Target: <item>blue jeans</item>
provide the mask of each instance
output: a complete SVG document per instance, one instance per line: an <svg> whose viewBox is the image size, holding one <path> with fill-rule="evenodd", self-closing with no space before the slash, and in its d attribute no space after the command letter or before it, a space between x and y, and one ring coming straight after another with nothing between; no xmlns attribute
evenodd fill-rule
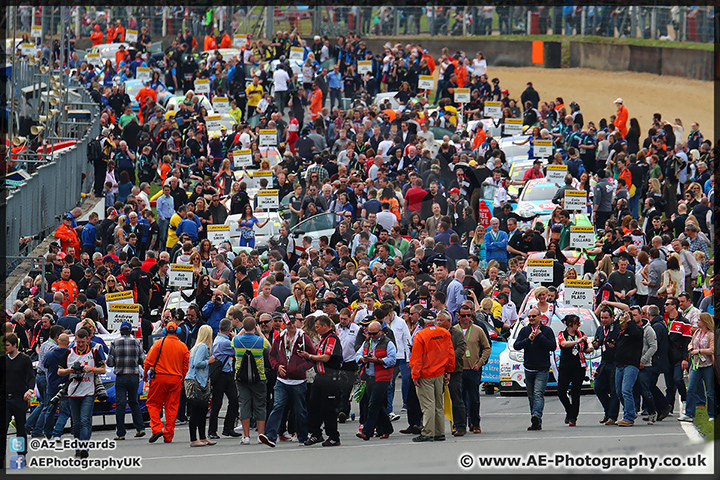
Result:
<svg viewBox="0 0 720 480"><path fill-rule="evenodd" d="M388 399L387 412L390 413L394 412L393 406L395 387L395 381L398 373L402 374L401 392L403 400L403 406L406 406L407 400L407 396L411 375L410 369L405 359L397 359L393 375L388 389L387 396Z"/></svg>
<svg viewBox="0 0 720 480"><path fill-rule="evenodd" d="M330 109L332 110L336 103L337 102L338 107L341 108L343 107L342 95L342 91L339 89L331 89L329 90L330 102Z"/></svg>
<svg viewBox="0 0 720 480"><path fill-rule="evenodd" d="M634 219L638 219L639 213L639 209L640 195L638 191L635 195L629 199L628 203L628 207L630 212Z"/></svg>
<svg viewBox="0 0 720 480"><path fill-rule="evenodd" d="M683 378L682 361L678 361L675 365L671 366L672 381L667 385L666 396L667 401L670 406L674 410L676 391L679 391L681 401L686 401L687 397L687 390Z"/></svg>
<svg viewBox="0 0 720 480"><path fill-rule="evenodd" d="M138 431L144 430L145 427L138 400L139 375L118 375L116 378L115 388L116 400L116 431L118 436L125 436L126 432L125 420L126 410L126 403L130 407L134 428Z"/></svg>
<svg viewBox="0 0 720 480"><path fill-rule="evenodd" d="M371 376L367 381L365 395L369 395L369 402L362 432L369 437L373 437L376 427L378 435L390 434L394 431L389 419L385 403L386 396L385 395L389 387L390 381L377 381Z"/></svg>
<svg viewBox="0 0 720 480"><path fill-rule="evenodd" d="M297 439L300 444L307 440L308 432L308 417L305 398L306 400L307 382L296 385L289 385L277 380L274 389L274 405L266 424L265 429L265 435L274 442L277 440L278 430L282 421L284 411L289 402L293 401L293 409L295 413L295 426L297 434Z"/></svg>
<svg viewBox="0 0 720 480"><path fill-rule="evenodd" d="M634 423L636 417L635 404L633 396L633 391L635 383L638 377L639 371L638 367L630 365L616 366L615 381L615 386L619 399L623 406L623 419L629 422Z"/></svg>
<svg viewBox="0 0 720 480"><path fill-rule="evenodd" d="M526 369L525 372L525 380L531 415L537 416L541 421L544 407L544 394L547 386L549 375L549 370L535 371L530 371Z"/></svg>
<svg viewBox="0 0 720 480"><path fill-rule="evenodd" d="M164 249L167 240L169 224L169 219L158 219L157 221L159 229L159 236L160 250Z"/></svg>
<svg viewBox="0 0 720 480"><path fill-rule="evenodd" d="M619 412L619 402L615 387L615 370L613 366L608 363L604 364L599 374L596 374L594 381L594 391L603 407L604 415L613 420L617 420Z"/></svg>
<svg viewBox="0 0 720 480"><path fill-rule="evenodd" d="M640 410L640 398L642 395L644 408L649 414L655 413L658 411L656 407L650 387L650 383L652 379L652 367L646 367L639 370L637 381L633 392L636 411Z"/></svg>
<svg viewBox="0 0 720 480"><path fill-rule="evenodd" d="M465 369L462 373L462 393L466 408L468 425L475 427L479 426L480 422L480 401L479 388L481 381L482 373L482 369L475 370L471 369Z"/></svg>
<svg viewBox="0 0 720 480"><path fill-rule="evenodd" d="M34 436L42 434L42 428L44 425L44 421L50 398L47 394L47 379L46 375L36 375L36 379L39 404L28 417L26 421L26 430Z"/></svg>
<svg viewBox="0 0 720 480"><path fill-rule="evenodd" d="M714 375L714 371L711 365L706 367L702 367L696 370L694 368L690 368L687 399L685 415L694 418L697 405L701 403L704 396L706 400L707 411L709 418L715 418L716 414L715 408Z"/></svg>
<svg viewBox="0 0 720 480"><path fill-rule="evenodd" d="M82 397L69 397L69 402L72 418L73 437L80 440L88 440L91 438L92 424L92 413L93 409L94 395L89 395ZM75 453L79 453L78 449Z"/></svg>
<svg viewBox="0 0 720 480"><path fill-rule="evenodd" d="M46 437L61 437L63 434L65 426L68 420L71 416L71 412L68 397L62 397L58 405L59 412L57 418L55 418L55 409L51 407L51 411L48 412L44 429L44 433Z"/></svg>

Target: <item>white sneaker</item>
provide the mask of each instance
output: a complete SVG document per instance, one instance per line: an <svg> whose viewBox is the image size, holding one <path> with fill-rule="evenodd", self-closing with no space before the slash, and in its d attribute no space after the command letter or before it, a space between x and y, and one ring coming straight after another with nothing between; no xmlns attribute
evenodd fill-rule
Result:
<svg viewBox="0 0 720 480"><path fill-rule="evenodd" d="M684 414L680 414L677 419L678 421L693 422L693 418L688 416Z"/></svg>
<svg viewBox="0 0 720 480"><path fill-rule="evenodd" d="M391 412L388 416L390 421L393 422L400 419L401 418L400 415L397 414L393 412Z"/></svg>
<svg viewBox="0 0 720 480"><path fill-rule="evenodd" d="M243 437L242 441L241 439L241 444L244 445L248 445L252 442L250 442L250 437Z"/></svg>
<svg viewBox="0 0 720 480"><path fill-rule="evenodd" d="M243 429L242 425L240 425L236 427L235 426L234 431L237 433L243 433Z"/></svg>

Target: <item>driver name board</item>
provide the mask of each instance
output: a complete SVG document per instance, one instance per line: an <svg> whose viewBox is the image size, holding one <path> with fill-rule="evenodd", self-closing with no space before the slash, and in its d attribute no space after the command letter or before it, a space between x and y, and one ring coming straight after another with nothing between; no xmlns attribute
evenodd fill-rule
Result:
<svg viewBox="0 0 720 480"><path fill-rule="evenodd" d="M366 73L372 73L372 61L368 60L368 61L361 60L363 61L358 61L358 66L357 70L358 74L362 75Z"/></svg>
<svg viewBox="0 0 720 480"><path fill-rule="evenodd" d="M259 130L259 146L277 146L277 130L273 129L267 129L265 130Z"/></svg>
<svg viewBox="0 0 720 480"><path fill-rule="evenodd" d="M125 39L126 42L130 43L132 42L136 42L138 37L138 34L137 30L126 30Z"/></svg>
<svg viewBox="0 0 720 480"><path fill-rule="evenodd" d="M289 60L294 61L298 61L302 62L304 59L304 49L301 47L291 47L289 56Z"/></svg>
<svg viewBox="0 0 720 480"><path fill-rule="evenodd" d="M219 135L222 125L222 115L214 115L205 117L207 132L217 132Z"/></svg>
<svg viewBox="0 0 720 480"><path fill-rule="evenodd" d="M207 225L207 236L211 243L212 244L217 246L226 241L230 241L230 229L229 225Z"/></svg>
<svg viewBox="0 0 720 480"><path fill-rule="evenodd" d="M108 293L105 296L106 304L133 304L134 300L133 291L128 289L127 291Z"/></svg>
<svg viewBox="0 0 720 480"><path fill-rule="evenodd" d="M418 84L418 88L427 90L431 90L434 88L435 84L434 77L431 75L420 75L419 77Z"/></svg>
<svg viewBox="0 0 720 480"><path fill-rule="evenodd" d="M565 288L564 299L564 303L578 307L593 308L594 298L593 280L571 280L569 279L564 281Z"/></svg>
<svg viewBox="0 0 720 480"><path fill-rule="evenodd" d="M193 285L193 269L192 265L178 264L171 264L169 274L169 285L173 287L186 287L191 288Z"/></svg>
<svg viewBox="0 0 720 480"><path fill-rule="evenodd" d="M131 323L133 329L137 329L139 326L139 304L108 304L108 316L107 329L110 331L119 330L122 323L127 321Z"/></svg>
<svg viewBox="0 0 720 480"><path fill-rule="evenodd" d="M546 179L551 183L557 183L563 185L565 176L567 173L567 165L548 165L546 172Z"/></svg>
<svg viewBox="0 0 720 480"><path fill-rule="evenodd" d="M471 98L470 93L470 88L454 88L454 101L459 104L464 103L469 103Z"/></svg>
<svg viewBox="0 0 720 480"><path fill-rule="evenodd" d="M594 228L591 226L570 226L570 246L573 248L593 248L595 245L595 241Z"/></svg>
<svg viewBox="0 0 720 480"><path fill-rule="evenodd" d="M40 25L33 25L31 28L31 38L41 38L42 36L42 26Z"/></svg>
<svg viewBox="0 0 720 480"><path fill-rule="evenodd" d="M200 93L209 94L210 92L210 83L209 79L199 79L194 81L194 87L195 93Z"/></svg>
<svg viewBox="0 0 720 480"><path fill-rule="evenodd" d="M244 46L247 42L248 35L244 34L237 34L233 36L233 46L238 47Z"/></svg>
<svg viewBox="0 0 720 480"><path fill-rule="evenodd" d="M581 211L587 209L587 192L583 190L566 190L564 193L564 209L570 211Z"/></svg>
<svg viewBox="0 0 720 480"><path fill-rule="evenodd" d="M233 162L235 168L250 167L253 165L252 158L252 153L250 149L244 149L240 150L233 150Z"/></svg>
<svg viewBox="0 0 720 480"><path fill-rule="evenodd" d="M226 97L215 97L212 103L214 111L219 114L224 114L229 113L230 108L229 107L229 99Z"/></svg>
<svg viewBox="0 0 720 480"><path fill-rule="evenodd" d="M534 157L539 158L548 158L552 156L552 140L535 140L533 144L533 153Z"/></svg>
<svg viewBox="0 0 720 480"><path fill-rule="evenodd" d="M522 134L522 119L515 119L507 118L504 120L503 129L505 134L508 135L514 136Z"/></svg>
<svg viewBox="0 0 720 480"><path fill-rule="evenodd" d="M20 47L21 53L21 54L26 56L31 55L33 55L36 50L35 45L32 43L22 43Z"/></svg>
<svg viewBox="0 0 720 480"><path fill-rule="evenodd" d="M141 80L150 80L150 68L146 67L137 67L136 72L136 79Z"/></svg>
<svg viewBox="0 0 720 480"><path fill-rule="evenodd" d="M498 101L487 101L484 105L484 113L485 117L493 118L494 119L498 119L502 117L502 103Z"/></svg>
<svg viewBox="0 0 720 480"><path fill-rule="evenodd" d="M258 201L258 207L262 207L264 209L275 209L279 208L279 190L275 189L269 190L260 190L256 193Z"/></svg>
<svg viewBox="0 0 720 480"><path fill-rule="evenodd" d="M535 283L546 282L553 282L553 259L529 259L527 262L527 274L528 280Z"/></svg>

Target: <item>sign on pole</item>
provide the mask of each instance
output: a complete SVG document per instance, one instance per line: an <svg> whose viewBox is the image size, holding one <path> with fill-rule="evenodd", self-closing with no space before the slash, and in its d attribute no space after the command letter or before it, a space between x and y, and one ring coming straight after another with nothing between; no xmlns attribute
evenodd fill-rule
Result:
<svg viewBox="0 0 720 480"><path fill-rule="evenodd" d="M245 149L241 150L233 150L233 162L235 168L249 167L253 167L252 157L252 153L250 149Z"/></svg>
<svg viewBox="0 0 720 480"><path fill-rule="evenodd" d="M583 190L580 191L576 190L566 190L564 194L564 209L570 211L583 211L587 209L587 192Z"/></svg>
<svg viewBox="0 0 720 480"><path fill-rule="evenodd" d="M247 35L245 34L237 34L233 36L233 46L239 48L242 46L246 45L247 41Z"/></svg>
<svg viewBox="0 0 720 480"><path fill-rule="evenodd" d="M504 133L511 136L522 135L522 119L518 119L506 118L503 125Z"/></svg>
<svg viewBox="0 0 720 480"><path fill-rule="evenodd" d="M31 38L41 38L42 36L42 26L40 25L33 25L31 28Z"/></svg>
<svg viewBox="0 0 720 480"><path fill-rule="evenodd" d="M230 241L230 234L229 225L207 225L207 235L208 239L213 245L217 246L226 241Z"/></svg>
<svg viewBox="0 0 720 480"><path fill-rule="evenodd" d="M535 283L548 282L553 282L553 259L529 259L527 262L527 270L528 280Z"/></svg>
<svg viewBox="0 0 720 480"><path fill-rule="evenodd" d="M229 99L226 97L215 97L212 103L214 112L218 114L228 114L230 109L229 104Z"/></svg>
<svg viewBox="0 0 720 480"><path fill-rule="evenodd" d="M304 59L304 49L301 47L291 47L290 51L289 60L294 61L298 61L302 62Z"/></svg>
<svg viewBox="0 0 720 480"><path fill-rule="evenodd" d="M208 132L219 132L221 128L222 124L222 116L218 114L218 115L207 116L205 119L206 123L206 127Z"/></svg>
<svg viewBox="0 0 720 480"><path fill-rule="evenodd" d="M485 117L489 117L495 119L502 118L502 103L498 101L487 101L484 105L484 113Z"/></svg>
<svg viewBox="0 0 720 480"><path fill-rule="evenodd" d="M108 293L105 296L106 304L133 304L134 300L133 291L128 289L127 291Z"/></svg>
<svg viewBox="0 0 720 480"><path fill-rule="evenodd" d="M148 67L137 67L136 72L136 79L141 80L149 80L151 79L151 75L150 68Z"/></svg>
<svg viewBox="0 0 720 480"><path fill-rule="evenodd" d="M116 304L108 304L108 316L107 329L110 331L119 330L122 323L126 321L132 324L133 329L139 328L139 304Z"/></svg>
<svg viewBox="0 0 720 480"><path fill-rule="evenodd" d="M454 102L459 104L468 103L470 102L470 88L454 88Z"/></svg>
<svg viewBox="0 0 720 480"><path fill-rule="evenodd" d="M594 228L591 226L570 226L570 246L573 248L583 249L584 248L591 248L595 247L595 241Z"/></svg>
<svg viewBox="0 0 720 480"><path fill-rule="evenodd" d="M132 43L137 42L138 34L139 33L135 30L126 30L125 39L126 43Z"/></svg>
<svg viewBox="0 0 720 480"><path fill-rule="evenodd" d="M564 284L565 286L564 303L575 306L579 308L588 308L592 309L594 301L594 297L593 280L565 280Z"/></svg>
<svg viewBox="0 0 720 480"><path fill-rule="evenodd" d="M435 88L435 81L432 75L419 75L418 86L419 89L432 90Z"/></svg>
<svg viewBox="0 0 720 480"><path fill-rule="evenodd" d="M193 288L193 265L175 264L171 264L169 274L169 285L172 287L183 287Z"/></svg>
<svg viewBox="0 0 720 480"><path fill-rule="evenodd" d="M279 190L276 189L272 190L260 190L256 193L258 201L258 207L262 207L264 209L275 209L279 208Z"/></svg>
<svg viewBox="0 0 720 480"><path fill-rule="evenodd" d="M369 61L358 61L358 75L362 75L366 73L372 73L372 61L368 60Z"/></svg>
<svg viewBox="0 0 720 480"><path fill-rule="evenodd" d="M535 140L533 146L533 153L536 158L548 158L552 156L552 140Z"/></svg>
<svg viewBox="0 0 720 480"><path fill-rule="evenodd" d="M210 94L210 83L209 79L199 79L194 81L194 89L195 93Z"/></svg>
<svg viewBox="0 0 720 480"><path fill-rule="evenodd" d="M546 178L548 182L552 183L556 183L562 185L564 184L564 179L567 173L567 165L548 165L546 172Z"/></svg>
<svg viewBox="0 0 720 480"><path fill-rule="evenodd" d="M272 130L268 129L269 130L260 130L259 137L259 146L277 146L277 130L273 129Z"/></svg>

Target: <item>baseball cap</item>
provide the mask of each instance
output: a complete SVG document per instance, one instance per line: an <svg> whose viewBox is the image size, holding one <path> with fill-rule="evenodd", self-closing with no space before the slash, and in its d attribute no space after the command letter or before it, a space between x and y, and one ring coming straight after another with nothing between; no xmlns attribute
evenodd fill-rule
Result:
<svg viewBox="0 0 720 480"><path fill-rule="evenodd" d="M428 309L425 309L420 315L421 318L427 322L435 322L437 317L435 313Z"/></svg>
<svg viewBox="0 0 720 480"><path fill-rule="evenodd" d="M62 218L64 220L68 220L72 221L74 218L73 216L69 214L64 214Z"/></svg>
<svg viewBox="0 0 720 480"><path fill-rule="evenodd" d="M120 328L121 331L126 330L132 330L132 325L130 322L126 321L123 321Z"/></svg>
<svg viewBox="0 0 720 480"><path fill-rule="evenodd" d="M450 193L460 194L460 190L456 187L449 190Z"/></svg>
<svg viewBox="0 0 720 480"><path fill-rule="evenodd" d="M377 300L377 297L374 292L369 292L365 294L364 298L372 298L373 300Z"/></svg>
<svg viewBox="0 0 720 480"><path fill-rule="evenodd" d="M66 255L66 253L61 251L62 252L59 252L55 255L61 259L65 259Z"/></svg>
<svg viewBox="0 0 720 480"><path fill-rule="evenodd" d="M535 159L533 162L533 164L542 164L542 160L538 159Z"/></svg>
<svg viewBox="0 0 720 480"><path fill-rule="evenodd" d="M618 97L614 102L614 103L618 103L622 104L623 103L623 99L620 97Z"/></svg>
<svg viewBox="0 0 720 480"><path fill-rule="evenodd" d="M220 130L227 130L226 126L224 125L223 124L220 128Z"/></svg>
<svg viewBox="0 0 720 480"><path fill-rule="evenodd" d="M274 319L279 319L283 318L283 314L280 312L275 311L271 314L271 318Z"/></svg>
<svg viewBox="0 0 720 480"><path fill-rule="evenodd" d="M504 89L500 92L504 94L506 94L510 92L506 89Z"/></svg>
<svg viewBox="0 0 720 480"><path fill-rule="evenodd" d="M177 324L174 322L172 321L168 323L166 327L166 331L169 333L173 333L177 331Z"/></svg>
<svg viewBox="0 0 720 480"><path fill-rule="evenodd" d="M369 325L371 322L375 320L374 316L370 315L367 315L363 321L359 322L360 325L365 326Z"/></svg>
<svg viewBox="0 0 720 480"><path fill-rule="evenodd" d="M105 255L107 256L103 257L103 262L105 263L107 262L116 263L115 259L111 256L109 255Z"/></svg>

